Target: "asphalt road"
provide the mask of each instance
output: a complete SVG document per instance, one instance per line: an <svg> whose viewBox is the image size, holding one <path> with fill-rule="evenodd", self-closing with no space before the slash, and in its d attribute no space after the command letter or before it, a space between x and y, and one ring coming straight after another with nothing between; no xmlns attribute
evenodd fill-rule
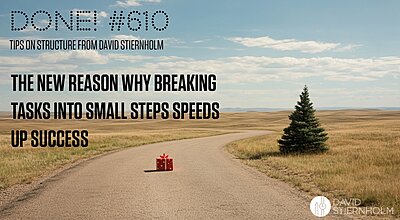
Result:
<svg viewBox="0 0 400 220"><path fill-rule="evenodd" d="M87 161L52 178L42 184L38 189L31 192L8 208L0 213L0 219L152 219L156 218L163 219L315 219L309 210L309 200L286 184L270 178L252 168L243 165L222 149L224 145L235 140L267 133L260 131L250 131L243 133L237 133L218 136L161 143L132 148ZM174 158L174 172L154 172L155 166L155 157L164 152Z"/></svg>

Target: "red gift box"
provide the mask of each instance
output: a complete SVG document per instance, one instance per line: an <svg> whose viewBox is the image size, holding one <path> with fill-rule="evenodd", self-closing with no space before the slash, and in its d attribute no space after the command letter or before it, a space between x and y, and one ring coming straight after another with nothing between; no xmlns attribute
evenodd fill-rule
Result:
<svg viewBox="0 0 400 220"><path fill-rule="evenodd" d="M172 158L168 158L168 155L164 153L163 155L160 155L160 157L156 158L156 170L165 171L172 171L173 169L173 160Z"/></svg>

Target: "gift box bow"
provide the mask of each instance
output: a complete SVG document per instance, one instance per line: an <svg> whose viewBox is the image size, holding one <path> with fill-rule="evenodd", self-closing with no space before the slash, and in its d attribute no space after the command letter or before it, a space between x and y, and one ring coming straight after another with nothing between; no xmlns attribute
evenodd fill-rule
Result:
<svg viewBox="0 0 400 220"><path fill-rule="evenodd" d="M168 158L168 154L163 153L163 155L160 155L160 158L163 159L167 159Z"/></svg>

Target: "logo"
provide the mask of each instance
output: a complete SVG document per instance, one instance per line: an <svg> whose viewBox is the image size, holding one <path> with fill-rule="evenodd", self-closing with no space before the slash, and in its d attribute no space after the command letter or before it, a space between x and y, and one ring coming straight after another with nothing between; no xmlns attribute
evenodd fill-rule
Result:
<svg viewBox="0 0 400 220"><path fill-rule="evenodd" d="M318 196L314 198L313 198L310 203L310 209L313 214L318 217L323 217L329 214L329 213L331 209L331 204L329 200L326 197L322 196Z"/></svg>

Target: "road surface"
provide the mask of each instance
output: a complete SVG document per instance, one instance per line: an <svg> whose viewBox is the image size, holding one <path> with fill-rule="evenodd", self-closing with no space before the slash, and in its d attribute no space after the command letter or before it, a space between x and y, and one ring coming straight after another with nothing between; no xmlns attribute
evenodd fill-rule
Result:
<svg viewBox="0 0 400 220"><path fill-rule="evenodd" d="M309 201L298 192L286 184L267 177L252 168L245 166L224 151L223 146L232 141L244 138L268 133L261 131L250 131L238 133L209 137L167 142L132 148L87 161L52 178L43 183L40 187L22 198L0 213L0 219L155 219L289 219L315 219L309 210ZM155 157L165 152L174 158L174 172L153 172L155 165Z"/></svg>

